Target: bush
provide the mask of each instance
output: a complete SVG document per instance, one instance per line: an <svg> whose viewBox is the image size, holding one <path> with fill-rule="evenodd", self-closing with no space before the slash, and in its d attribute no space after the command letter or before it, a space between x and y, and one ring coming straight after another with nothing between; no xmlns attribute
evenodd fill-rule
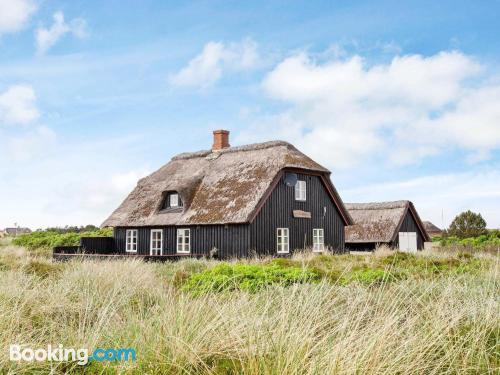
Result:
<svg viewBox="0 0 500 375"><path fill-rule="evenodd" d="M460 238L456 236L437 237L433 240L439 242L441 246L458 246L466 248L472 248L477 250L481 250L490 247L496 247L500 246L500 231L496 230L491 230L485 234L475 237Z"/></svg>
<svg viewBox="0 0 500 375"><path fill-rule="evenodd" d="M38 231L16 237L13 241L14 245L26 247L31 250L43 248L51 248L57 246L78 246L80 242L80 238L88 236L99 237L108 237L112 236L112 229L99 229L99 230L88 232L72 232L62 233L52 230Z"/></svg>
<svg viewBox="0 0 500 375"><path fill-rule="evenodd" d="M383 282L394 281L405 278L403 276L396 273L390 272L392 271L376 268L360 268L353 271L347 274L340 280L342 284L348 284L354 281L364 284L368 285L373 284L379 284Z"/></svg>
<svg viewBox="0 0 500 375"><path fill-rule="evenodd" d="M232 264L223 263L212 268L196 274L190 277L182 289L198 295L208 292L219 292L237 290L256 292L270 285L277 284L285 286L297 283L312 282L320 281L319 275L310 269L295 267L286 267L275 264L262 265Z"/></svg>
<svg viewBox="0 0 500 375"><path fill-rule="evenodd" d="M486 227L486 223L481 214L473 212L469 210L456 216L450 226L448 231L452 236L456 236L463 239L470 237L477 237L487 233Z"/></svg>

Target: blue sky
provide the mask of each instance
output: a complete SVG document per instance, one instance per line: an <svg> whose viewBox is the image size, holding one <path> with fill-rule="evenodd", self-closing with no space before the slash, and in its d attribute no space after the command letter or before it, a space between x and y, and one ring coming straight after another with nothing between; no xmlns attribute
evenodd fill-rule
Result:
<svg viewBox="0 0 500 375"><path fill-rule="evenodd" d="M332 179L345 202L412 199L423 218L445 227L461 210L471 209L482 213L490 227L500 227L500 62L499 25L500 1L465 2L435 1L228 2L106 1L70 1L0 0L0 228L17 223L35 228L58 225L100 224L131 190L138 179L165 164L175 153L210 148L213 128L229 128L233 145L277 139L288 140L332 171Z"/></svg>

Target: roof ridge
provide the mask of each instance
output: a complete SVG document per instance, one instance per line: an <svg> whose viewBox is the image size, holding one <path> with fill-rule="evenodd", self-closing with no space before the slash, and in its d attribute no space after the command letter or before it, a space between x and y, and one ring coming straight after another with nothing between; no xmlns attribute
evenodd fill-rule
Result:
<svg viewBox="0 0 500 375"><path fill-rule="evenodd" d="M398 200L396 201L372 202L358 203L348 202L344 203L344 204L348 210L373 210L388 209L403 208L408 206L412 202L408 200Z"/></svg>
<svg viewBox="0 0 500 375"><path fill-rule="evenodd" d="M178 154L174 156L171 160L183 160L188 159L205 157L212 154L215 154L222 155L220 154L239 152L259 150L275 147L284 146L290 149L297 150L293 145L285 141L277 140L258 143L256 143L226 148L218 151L206 150L202 150L194 152L187 152Z"/></svg>

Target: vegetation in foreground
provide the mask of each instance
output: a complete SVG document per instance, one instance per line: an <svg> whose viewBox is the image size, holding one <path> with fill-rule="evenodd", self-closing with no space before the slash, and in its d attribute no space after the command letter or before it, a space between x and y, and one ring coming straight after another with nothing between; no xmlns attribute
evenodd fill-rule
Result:
<svg viewBox="0 0 500 375"><path fill-rule="evenodd" d="M84 367L86 372L125 373L198 373L221 374L231 373L268 374L308 373L419 374L423 373L456 374L497 373L500 369L500 284L498 256L481 253L426 253L415 255L395 253L383 249L372 255L344 255L340 256L301 254L291 259L260 259L225 263L203 260L190 260L174 263L144 263L140 261L75 261L67 263L53 263L50 259L31 255L23 248L7 245L0 249L0 339L3 348L0 354L0 370L7 373L57 372L82 372L83 368L73 363L27 362L9 362L8 345L12 343L28 344L33 348L62 343L65 347L108 348L131 347L137 350L137 362L93 362Z"/></svg>

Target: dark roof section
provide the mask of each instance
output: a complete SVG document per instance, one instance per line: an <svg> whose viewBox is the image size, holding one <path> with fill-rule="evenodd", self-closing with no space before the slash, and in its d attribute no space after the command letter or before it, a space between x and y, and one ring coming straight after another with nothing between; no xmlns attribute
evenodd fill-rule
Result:
<svg viewBox="0 0 500 375"><path fill-rule="evenodd" d="M438 236L442 234L443 232L443 230L442 230L431 222L429 221L423 221L423 224L426 231L430 236Z"/></svg>
<svg viewBox="0 0 500 375"><path fill-rule="evenodd" d="M346 203L345 206L356 224L346 227L345 231L346 239L346 243L388 243L395 240L398 234L401 225L408 211L409 210L414 219L421 231L425 241L429 241L429 237L425 230L424 226L412 202L405 200L400 201L365 203Z"/></svg>
<svg viewBox="0 0 500 375"><path fill-rule="evenodd" d="M192 225L244 223L250 222L262 206L273 184L284 169L297 169L320 174L328 180L330 194L347 224L353 222L329 179L329 171L299 151L289 143L282 140L244 146L226 148L216 152L202 151L177 155L171 161L149 176L140 180L135 188L124 201L102 225L103 227L130 226ZM184 204L183 210L175 212L159 212L165 191L178 191Z"/></svg>

